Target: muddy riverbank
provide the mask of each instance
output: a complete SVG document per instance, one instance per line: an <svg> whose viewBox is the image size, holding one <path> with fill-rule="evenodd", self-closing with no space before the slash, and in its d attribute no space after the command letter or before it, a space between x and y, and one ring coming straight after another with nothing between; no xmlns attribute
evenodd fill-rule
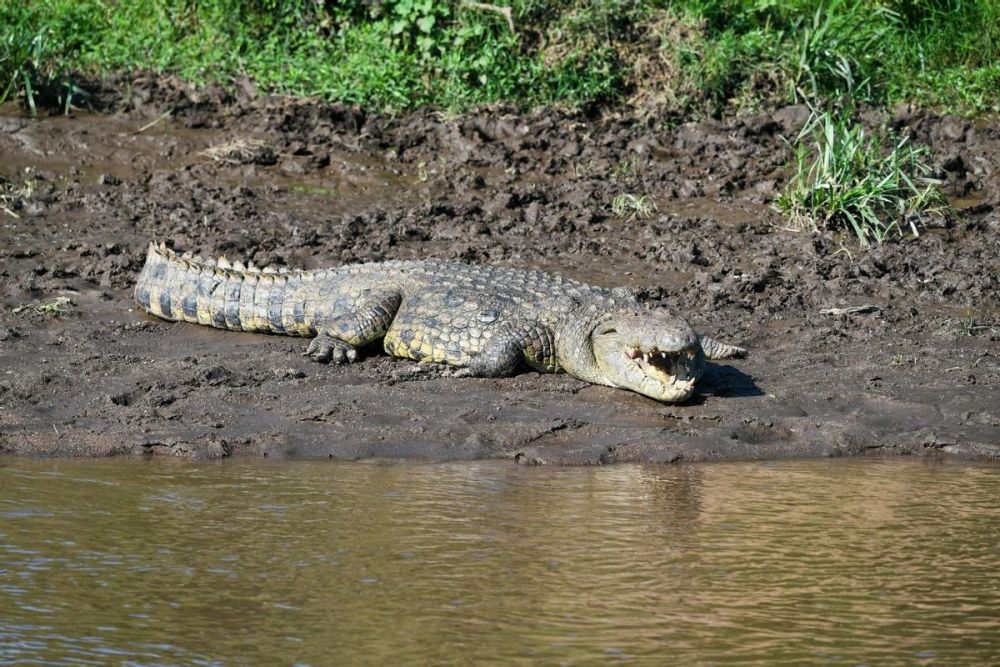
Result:
<svg viewBox="0 0 1000 667"><path fill-rule="evenodd" d="M114 112L30 119L8 106L0 118L0 170L8 195L0 224L0 451L36 455L85 456L163 454L190 456L508 458L525 463L592 463L801 457L888 453L995 459L1000 446L1000 125L900 110L879 119L931 147L960 215L920 236L864 252L849 239L788 231L769 203L785 179L786 144L805 120L805 110L794 106L743 119L674 126L550 111L520 115L498 108L454 119L427 112L389 119L327 104L192 90L166 79L138 79L109 93ZM715 365L690 403L669 407L627 392L588 385L569 377L527 373L511 379L458 379L378 354L347 368L321 366L302 358L303 340L228 332L158 321L136 311L130 291L152 238L190 250L292 267L314 268L346 262L435 257L549 270L599 285L640 285L707 333L752 349L750 358ZM657 208L648 219L616 215L611 204L620 195L647 197Z"/></svg>

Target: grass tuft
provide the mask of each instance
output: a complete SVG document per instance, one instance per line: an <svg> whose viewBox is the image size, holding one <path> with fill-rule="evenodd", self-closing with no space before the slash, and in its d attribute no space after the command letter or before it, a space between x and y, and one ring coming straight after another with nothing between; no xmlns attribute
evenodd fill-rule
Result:
<svg viewBox="0 0 1000 667"><path fill-rule="evenodd" d="M0 176L0 210L6 215L16 218L21 217L15 212L23 206L25 200L30 199L34 193L35 183L33 179L27 179L22 182L18 183L6 179Z"/></svg>
<svg viewBox="0 0 1000 667"><path fill-rule="evenodd" d="M959 318L950 318L945 320L945 324L949 327L956 338L976 336L988 331L994 333L997 331L992 325L980 320L973 313L967 313L965 317Z"/></svg>
<svg viewBox="0 0 1000 667"><path fill-rule="evenodd" d="M14 315L26 312L56 317L68 314L75 305L69 297L60 296L34 302L16 307L13 311Z"/></svg>
<svg viewBox="0 0 1000 667"><path fill-rule="evenodd" d="M907 229L916 237L927 216L947 214L948 206L937 181L928 176L933 172L927 148L913 146L906 137L891 137L868 134L864 128L844 117L824 112L813 114L793 143L794 158L790 166L790 181L775 203L776 208L789 216L795 227L814 230L851 230L863 246L882 243L892 234L903 235Z"/></svg>
<svg viewBox="0 0 1000 667"><path fill-rule="evenodd" d="M811 19L802 16L795 24L795 31L799 35L789 83L791 97L797 101L815 102L826 96L870 99L874 96L873 81L876 77L878 64L886 58L887 38L898 25L898 13L882 6L870 7L856 1L832 0L827 3L819 3Z"/></svg>
<svg viewBox="0 0 1000 667"><path fill-rule="evenodd" d="M37 112L36 103L36 84L42 78L40 72L50 55L47 51L46 28L34 29L23 22L9 27L0 34L0 104L6 101L19 92L23 93L26 104L33 114Z"/></svg>
<svg viewBox="0 0 1000 667"><path fill-rule="evenodd" d="M648 195L619 194L613 198L611 206L611 212L617 217L630 220L635 219L649 219L658 208L654 200Z"/></svg>

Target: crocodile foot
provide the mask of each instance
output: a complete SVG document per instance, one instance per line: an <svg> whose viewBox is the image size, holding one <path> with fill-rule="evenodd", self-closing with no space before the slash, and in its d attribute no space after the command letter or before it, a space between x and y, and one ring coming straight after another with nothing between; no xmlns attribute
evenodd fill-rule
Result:
<svg viewBox="0 0 1000 667"><path fill-rule="evenodd" d="M356 362L359 358L358 349L354 346L325 334L318 334L310 343L303 355L308 357L317 362L340 364Z"/></svg>

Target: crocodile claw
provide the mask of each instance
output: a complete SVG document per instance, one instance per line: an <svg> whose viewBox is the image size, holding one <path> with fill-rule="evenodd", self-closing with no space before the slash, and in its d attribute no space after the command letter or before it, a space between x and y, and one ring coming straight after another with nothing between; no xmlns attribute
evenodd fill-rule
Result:
<svg viewBox="0 0 1000 667"><path fill-rule="evenodd" d="M356 347L324 334L321 334L312 340L303 355L317 362L338 364L352 363L358 360L358 351Z"/></svg>

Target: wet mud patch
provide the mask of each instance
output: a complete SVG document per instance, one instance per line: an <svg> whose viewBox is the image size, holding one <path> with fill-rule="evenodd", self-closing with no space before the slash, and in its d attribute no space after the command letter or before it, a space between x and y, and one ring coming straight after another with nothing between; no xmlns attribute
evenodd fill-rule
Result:
<svg viewBox="0 0 1000 667"><path fill-rule="evenodd" d="M162 78L135 81L130 99L110 99L116 113L27 119L8 106L0 120L0 176L10 192L0 224L0 451L46 456L164 455L209 458L238 455L324 458L415 457L433 460L503 458L526 464L586 464L889 454L990 459L1000 454L1000 163L1000 127L901 109L883 121L931 146L960 215L951 225L867 252L836 236L789 233L768 204L785 180L786 144L806 116L794 106L745 119L688 123L672 129L615 118L595 119L553 111L519 115L501 108L451 120L429 112L389 118L307 101L236 98L209 90L196 92ZM303 340L228 332L156 321L136 311L130 293L150 238L183 248L281 266L314 268L356 261L444 258L552 271L604 286L635 286L715 337L751 348L751 357L713 366L687 405L668 405L568 377L528 373L504 380L451 378L444 370L375 354L350 367L326 367L302 359ZM647 217L615 213L616 196L644 197L655 205ZM44 305L57 297L69 300L59 312Z"/></svg>

